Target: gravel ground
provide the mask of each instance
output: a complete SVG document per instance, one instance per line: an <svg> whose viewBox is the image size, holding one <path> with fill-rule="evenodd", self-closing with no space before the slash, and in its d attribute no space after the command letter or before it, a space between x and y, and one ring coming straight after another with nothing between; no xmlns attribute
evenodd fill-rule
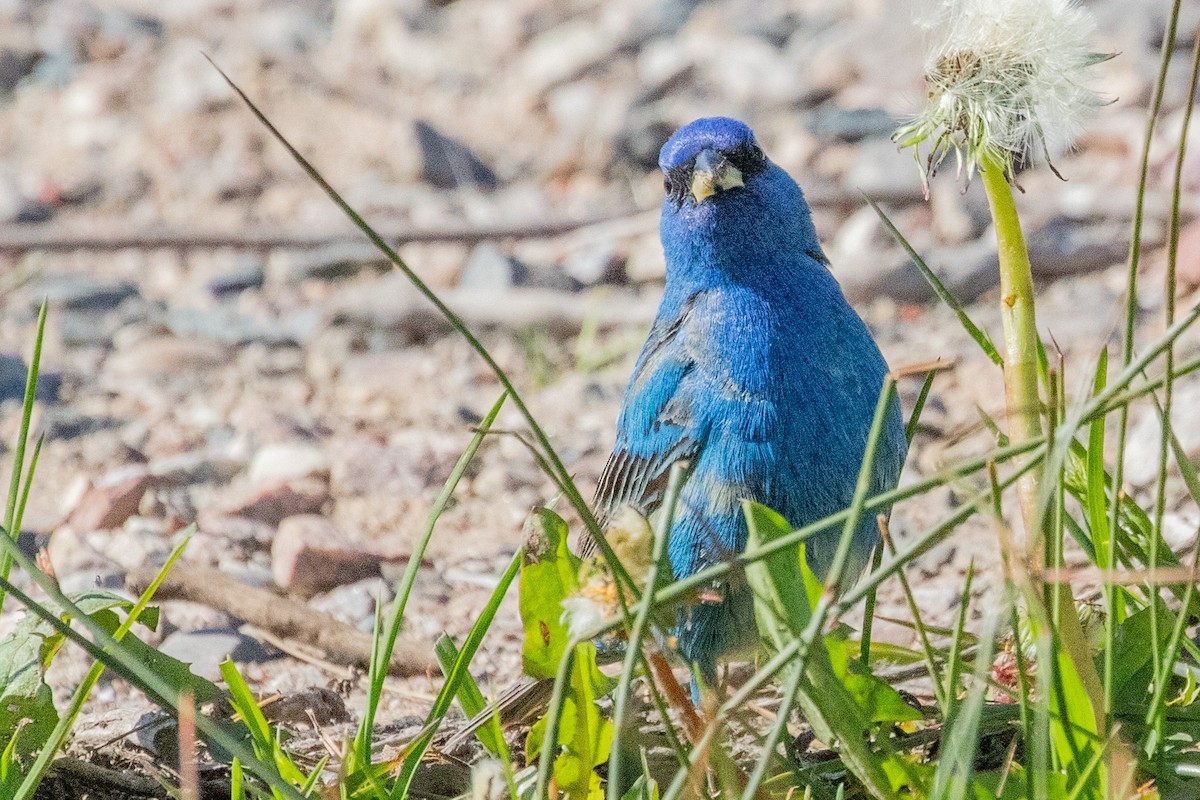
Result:
<svg viewBox="0 0 1200 800"><path fill-rule="evenodd" d="M130 572L160 565L189 523L200 524L184 560L262 588L277 587L359 629L369 631L376 599L396 577L448 472L500 390L489 371L378 258L231 93L204 55L224 69L372 223L393 234L426 233L400 246L400 254L471 323L520 388L587 494L610 447L618 400L663 282L655 219L661 190L656 150L675 126L715 112L749 120L769 153L805 186L835 271L895 367L939 358L955 364L938 382L904 480L916 481L950 459L988 446L978 411L1001 412L1000 379L888 236L860 194L876 197L983 326L998 331L992 239L981 189L940 176L925 203L915 164L887 138L922 95L920 41L908 10L876 0L625 0L424 2L420 0L208 0L186 3L0 0L0 440L12 442L38 303L50 302L36 429L47 438L22 536L30 548L46 546L65 588L123 587ZM1096 1L1100 49L1120 55L1096 69L1106 99L1076 150L1055 160L1067 183L1040 167L1022 174L1020 203L1042 285L1040 323L1066 355L1069 391L1077 390L1117 324L1146 105L1157 69L1164 3ZM514 436L488 440L438 526L409 609L409 634L429 653L437 634L465 634L519 543L529 507L554 500L554 490ZM293 692L346 674L280 654L239 630L240 619L201 604L169 600L155 641L203 671L232 651L255 690ZM1162 330L1160 286L1172 159L1186 97L1187 41L1180 41L1152 153L1139 329L1144 342ZM990 529L973 524L911 566L919 602L932 623L951 620L970 563L981 573L977 592L994 586L1000 560ZM500 685L519 674L519 619L510 596L476 663L477 678ZM922 530L956 505L969 487L951 486L896 509L897 536ZM1154 477L1155 420L1135 413L1127 488L1137 493ZM437 682L416 677L390 682L383 720L422 710ZM1191 454L1200 454L1200 383L1179 386L1177 431ZM1197 512L1173 489L1168 531L1180 547L1196 537ZM1179 271L1189 293L1200 281L1200 227L1186 226ZM58 693L72 690L87 664L68 653L50 671ZM1185 164L1185 220L1200 212L1200 159ZM90 713L118 706L130 690L116 680L98 688ZM882 616L907 616L897 586L881 593ZM908 629L881 622L875 635L908 643ZM509 407L497 427L518 431L523 423ZM919 385L908 378L900 388L909 405ZM9 602L0 631L19 616ZM1179 30L1195 30L1196 8Z"/></svg>

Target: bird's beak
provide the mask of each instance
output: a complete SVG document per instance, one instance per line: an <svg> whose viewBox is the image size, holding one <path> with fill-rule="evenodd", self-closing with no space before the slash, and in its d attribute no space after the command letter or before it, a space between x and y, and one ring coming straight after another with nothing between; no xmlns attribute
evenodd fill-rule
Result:
<svg viewBox="0 0 1200 800"><path fill-rule="evenodd" d="M722 156L710 149L704 149L696 156L691 185L691 192L697 203L701 202L719 192L744 185L741 171Z"/></svg>

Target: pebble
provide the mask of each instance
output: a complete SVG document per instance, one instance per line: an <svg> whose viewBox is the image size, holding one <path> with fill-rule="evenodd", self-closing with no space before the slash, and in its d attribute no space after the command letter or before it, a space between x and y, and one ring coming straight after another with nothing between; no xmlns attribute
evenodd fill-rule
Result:
<svg viewBox="0 0 1200 800"><path fill-rule="evenodd" d="M361 630L370 631L373 627L376 607L380 600L385 604L390 602L393 596L388 583L382 579L372 577L332 588L328 591L311 598L309 604L314 610L321 611Z"/></svg>
<svg viewBox="0 0 1200 800"><path fill-rule="evenodd" d="M16 355L0 353L0 403L9 400L23 400L28 379L28 368L23 359ZM55 372L42 368L39 372L36 384L37 399L44 403L53 403L57 401L62 382L62 376Z"/></svg>
<svg viewBox="0 0 1200 800"><path fill-rule="evenodd" d="M330 460L322 448L311 444L295 442L266 445L258 450L251 461L248 473L249 480L256 484L274 484L302 478L328 476L330 469Z"/></svg>
<svg viewBox="0 0 1200 800"><path fill-rule="evenodd" d="M227 659L239 664L266 662L280 657L279 653L268 649L256 640L230 628L211 628L188 631L176 631L168 635L157 648L163 654L174 658L190 666L190 670L193 674L211 681L221 680L219 665Z"/></svg>
<svg viewBox="0 0 1200 800"><path fill-rule="evenodd" d="M502 291L525 283L529 274L529 268L519 260L505 252L500 246L493 242L482 242L473 249L459 279L459 286L486 291Z"/></svg>
<svg viewBox="0 0 1200 800"><path fill-rule="evenodd" d="M138 511L139 505L150 484L149 476L139 475L91 487L84 495L69 517L68 524L77 530L84 532L116 528L120 526Z"/></svg>
<svg viewBox="0 0 1200 800"><path fill-rule="evenodd" d="M307 251L291 257L289 272L290 278L294 280L329 280L348 277L365 270L384 271L390 268L390 262L372 245L354 242L333 244Z"/></svg>
<svg viewBox="0 0 1200 800"><path fill-rule="evenodd" d="M86 275L70 273L55 273L46 276L23 290L29 308L35 312L44 298L51 308L81 310L115 310L124 300L139 296L138 289L133 283L92 278Z"/></svg>
<svg viewBox="0 0 1200 800"><path fill-rule="evenodd" d="M236 484L223 491L221 497L215 504L215 511L220 514L244 517L270 525L277 525L284 519L294 515L315 513L321 510L330 499L329 486L325 480L317 478L302 478L274 485Z"/></svg>
<svg viewBox="0 0 1200 800"><path fill-rule="evenodd" d="M332 521L325 517L313 514L301 514L286 518L280 523L271 547L272 573L276 585L287 591L303 595L309 595L379 575L379 560L375 554L350 541Z"/></svg>
<svg viewBox="0 0 1200 800"><path fill-rule="evenodd" d="M1126 448L1125 478L1132 486L1140 488L1148 486L1156 479L1162 435L1159 417L1155 409L1147 407L1129 431ZM1194 463L1200 461L1200 383L1180 381L1176 386L1172 409L1171 428L1184 451ZM1173 456L1168 463L1170 473L1177 474L1178 468L1173 462Z"/></svg>
<svg viewBox="0 0 1200 800"><path fill-rule="evenodd" d="M471 186L486 189L495 189L500 183L494 172L481 159L462 143L443 134L426 121L419 120L413 125L422 159L422 177L428 183L441 189L452 189Z"/></svg>
<svg viewBox="0 0 1200 800"><path fill-rule="evenodd" d="M0 49L0 95L6 95L13 91L24 78L32 73L41 56L40 52L36 48L4 45Z"/></svg>
<svg viewBox="0 0 1200 800"><path fill-rule="evenodd" d="M227 351L217 343L198 339L187 339L170 336L156 336L139 341L119 350L107 359L104 369L105 377L118 384L144 379L163 380L171 378L187 378L192 382L227 362Z"/></svg>
<svg viewBox="0 0 1200 800"><path fill-rule="evenodd" d="M265 270L264 259L260 256L252 254L247 254L240 257L234 269L208 281L205 285L206 290L215 298L224 299L238 294L247 290L263 288L265 280Z"/></svg>
<svg viewBox="0 0 1200 800"><path fill-rule="evenodd" d="M900 120L882 108L868 108L846 109L828 105L820 108L810 116L808 127L812 133L824 139L855 143L868 139L885 138L890 144L890 136L900 124Z"/></svg>

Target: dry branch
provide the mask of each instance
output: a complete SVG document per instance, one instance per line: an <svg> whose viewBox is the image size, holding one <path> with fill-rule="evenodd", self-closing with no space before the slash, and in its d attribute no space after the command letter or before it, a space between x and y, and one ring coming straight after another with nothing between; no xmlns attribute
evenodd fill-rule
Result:
<svg viewBox="0 0 1200 800"><path fill-rule="evenodd" d="M156 593L156 600L179 599L202 604L269 631L281 639L293 642L296 646L318 651L327 662L367 669L372 649L372 638L324 613L313 610L303 603L267 590L245 585L216 569L180 564L171 571ZM399 641L388 673L400 677L428 674L437 668L431 644ZM144 568L128 575L127 584L132 593L141 594L157 574L155 569Z"/></svg>

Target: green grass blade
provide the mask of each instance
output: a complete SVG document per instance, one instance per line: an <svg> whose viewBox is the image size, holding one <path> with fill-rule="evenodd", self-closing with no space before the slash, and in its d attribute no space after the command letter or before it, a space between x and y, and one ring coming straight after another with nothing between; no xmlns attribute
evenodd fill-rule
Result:
<svg viewBox="0 0 1200 800"><path fill-rule="evenodd" d="M104 662L98 661L92 665L73 695L67 710L60 718L47 741L32 764L24 780L11 800L27 800L32 797L55 756L66 741L82 708L105 668ZM114 640L121 641L148 606L157 590L189 543L195 531L193 525L184 531L182 538L155 577L141 594L125 619L113 634Z"/></svg>
<svg viewBox="0 0 1200 800"><path fill-rule="evenodd" d="M877 214L890 233L904 249L930 285L940 301L953 311L963 328L995 365L1003 365L1003 360L988 334L972 321L962 305L945 286L911 244L874 200L864 195L866 200Z"/></svg>
<svg viewBox="0 0 1200 800"><path fill-rule="evenodd" d="M1004 603L987 615L981 634L981 648L976 658L971 689L961 703L956 704L954 716L947 717L930 798L934 800L945 798L965 798L971 796L974 770L984 703L988 687L988 675L992 666L993 645L1000 620L1007 615L1011 601L1006 597ZM957 673L962 665L956 653L951 659L951 672Z"/></svg>
<svg viewBox="0 0 1200 800"><path fill-rule="evenodd" d="M18 502L21 495L21 483L37 387L47 314L47 304L44 300L39 309L34 346L27 373L22 408L22 414L14 449L11 478L5 509L4 524L5 534L15 540L21 532L16 522L18 518ZM0 576L7 580L11 572L12 558L7 551L0 555ZM5 591L0 588L0 615L4 612Z"/></svg>
<svg viewBox="0 0 1200 800"><path fill-rule="evenodd" d="M398 778L391 792L391 798L408 798L411 782L427 748L457 694L471 662L494 618L511 584L519 572L524 553L519 549L514 555L488 602L468 634L458 655L427 717L426 732L409 748Z"/></svg>
<svg viewBox="0 0 1200 800"><path fill-rule="evenodd" d="M370 764L375 716L406 607L424 555L440 517L504 404L508 394L502 394L478 426L476 432L459 458L430 509L423 531L412 551L396 590L395 597L388 611L386 629L380 636L380 629L376 626L376 638L368 675L368 691L362 721L355 740L356 765L361 767Z"/></svg>
<svg viewBox="0 0 1200 800"><path fill-rule="evenodd" d="M674 520L676 504L687 472L685 465L675 464L671 468L660 516L654 534L651 565L645 579L645 591L636 611L613 701L613 714L614 739L611 746L608 767L609 780L606 789L607 800L621 800L620 781L618 776L622 775L622 736L625 731L632 682L641 653L641 644L647 630L654 605L654 596L660 573L670 567L666 562L667 543Z"/></svg>
<svg viewBox="0 0 1200 800"><path fill-rule="evenodd" d="M0 531L0 545L18 566L24 569L57 606L67 612L92 635L91 641L62 620L59 613L34 600L5 578L0 577L0 586L31 612L35 614L98 661L104 662L113 672L131 683L164 709L178 711L178 699L175 695L175 687L148 667L62 593L55 582L39 570L33 562L21 552L6 531ZM301 795L279 775L273 767L260 761L240 742L235 739L217 723L203 715L196 715L196 729L210 741L242 760L246 769L291 800L302 800Z"/></svg>

